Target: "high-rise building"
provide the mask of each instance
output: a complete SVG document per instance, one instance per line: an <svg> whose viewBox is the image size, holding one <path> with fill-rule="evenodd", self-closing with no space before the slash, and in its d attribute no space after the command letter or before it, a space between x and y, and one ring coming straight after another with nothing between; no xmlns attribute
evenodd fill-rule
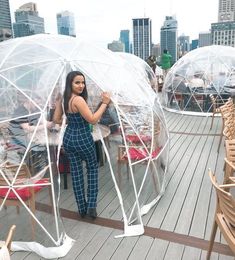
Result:
<svg viewBox="0 0 235 260"><path fill-rule="evenodd" d="M12 38L12 30L11 17L10 13L9 0L0 0L0 41L6 40L10 38Z"/></svg>
<svg viewBox="0 0 235 260"><path fill-rule="evenodd" d="M197 39L196 39L192 40L192 41L190 49L191 50L197 49L199 46L199 40Z"/></svg>
<svg viewBox="0 0 235 260"><path fill-rule="evenodd" d="M152 43L152 26L151 19L149 18L135 18L137 19L132 19L133 21L133 53L137 56L145 60L151 55Z"/></svg>
<svg viewBox="0 0 235 260"><path fill-rule="evenodd" d="M188 36L182 35L178 37L178 53L179 57L181 57L190 51L190 37Z"/></svg>
<svg viewBox="0 0 235 260"><path fill-rule="evenodd" d="M43 33L45 32L44 25L44 18L38 16L37 5L34 3L30 2L23 5L18 9L15 12L15 23L13 24L14 36L15 37L21 37L26 36Z"/></svg>
<svg viewBox="0 0 235 260"><path fill-rule="evenodd" d="M120 41L113 41L113 42L108 44L108 49L114 52L124 52L125 48L125 45Z"/></svg>
<svg viewBox="0 0 235 260"><path fill-rule="evenodd" d="M199 35L199 39L198 43L199 47L210 46L211 44L211 32L209 31L205 31L207 32L200 32Z"/></svg>
<svg viewBox="0 0 235 260"><path fill-rule="evenodd" d="M159 42L158 44L153 44L152 49L152 56L153 54L156 58L157 62L159 62L161 57L161 50Z"/></svg>
<svg viewBox="0 0 235 260"><path fill-rule="evenodd" d="M130 53L130 43L129 30L121 30L120 32L120 36L119 40L124 44L125 48L125 52Z"/></svg>
<svg viewBox="0 0 235 260"><path fill-rule="evenodd" d="M163 50L166 49L168 50L172 57L172 63L175 63L177 60L177 43L178 25L177 20L172 16L166 16L163 26L161 28L160 42L161 48L161 53L163 53Z"/></svg>
<svg viewBox="0 0 235 260"><path fill-rule="evenodd" d="M235 0L219 0L218 20L218 22L222 22L235 21Z"/></svg>
<svg viewBox="0 0 235 260"><path fill-rule="evenodd" d="M75 28L75 23L74 14L68 11L62 11L64 12L57 13L57 26L58 34L66 35L76 37Z"/></svg>
<svg viewBox="0 0 235 260"><path fill-rule="evenodd" d="M212 23L211 26L211 40L212 44L219 45L223 45L235 47L235 0L219 0L218 23Z"/></svg>

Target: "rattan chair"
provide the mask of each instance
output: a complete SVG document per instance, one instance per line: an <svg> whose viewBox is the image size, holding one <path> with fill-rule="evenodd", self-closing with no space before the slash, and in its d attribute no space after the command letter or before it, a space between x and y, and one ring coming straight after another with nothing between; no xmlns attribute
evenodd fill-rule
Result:
<svg viewBox="0 0 235 260"><path fill-rule="evenodd" d="M212 129L214 120L214 116L217 114L221 114L221 109L219 108L225 104L227 100L226 101L220 98L217 97L219 96L215 97L213 96L215 95L211 94L209 95L211 102L213 111L212 109L212 111L213 115L212 113L212 119L211 123L210 130Z"/></svg>
<svg viewBox="0 0 235 260"><path fill-rule="evenodd" d="M235 183L235 179L234 175L235 169L235 139L230 139L232 140L225 140L225 148L226 154L225 163L224 172L225 170L224 179L224 183Z"/></svg>
<svg viewBox="0 0 235 260"><path fill-rule="evenodd" d="M229 139L227 138L226 137L226 133L225 126L231 125L231 123L227 123L234 119L234 106L233 102L231 98L229 98L227 102L222 106L220 108L221 113L222 117L222 127L220 137L219 143L218 147L217 152L219 152L220 147L223 137L224 133L225 135L225 139Z"/></svg>
<svg viewBox="0 0 235 260"><path fill-rule="evenodd" d="M235 200L232 196L230 192L224 190L235 186L234 184L228 184L218 185L218 184L215 177L213 173L209 169L209 176L214 187L216 191L217 201L216 209L214 219L214 221L211 234L207 255L207 260L209 260L211 255L211 254L217 229L219 227L220 231L234 254L235 254Z"/></svg>

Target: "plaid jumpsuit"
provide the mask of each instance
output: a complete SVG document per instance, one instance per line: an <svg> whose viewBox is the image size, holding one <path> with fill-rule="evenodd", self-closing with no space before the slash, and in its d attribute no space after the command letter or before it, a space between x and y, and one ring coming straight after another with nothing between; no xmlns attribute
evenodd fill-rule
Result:
<svg viewBox="0 0 235 260"><path fill-rule="evenodd" d="M75 196L76 201L78 206L79 213L86 213L87 209L92 208L96 208L97 204L98 184L98 166L96 154L95 146L91 132L89 127L89 123L78 113L68 113L67 116L68 123L63 139L63 143L64 149L69 158L70 164L70 169L72 178L73 188ZM87 175L87 181L88 185L87 192L87 201L86 199L84 185L83 166L82 161L86 161Z"/></svg>

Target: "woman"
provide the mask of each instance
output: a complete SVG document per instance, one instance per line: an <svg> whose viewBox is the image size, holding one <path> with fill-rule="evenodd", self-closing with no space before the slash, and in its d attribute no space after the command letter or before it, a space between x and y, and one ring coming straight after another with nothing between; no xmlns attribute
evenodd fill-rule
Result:
<svg viewBox="0 0 235 260"><path fill-rule="evenodd" d="M102 103L96 112L92 113L86 102L88 97L84 75L78 71L72 71L67 76L63 99L64 105L64 109L67 119L68 124L66 128L63 140L63 146L65 151L69 158L74 192L79 212L81 217L84 218L87 213L91 218L95 219L97 215L96 208L97 204L98 184L98 165L96 155L95 146L90 129L89 124L96 124L99 120L110 102L110 97L108 93L104 92L102 95ZM62 101L59 101L56 106L54 117L54 123L61 123L61 119L63 114ZM82 161L86 161L88 183L87 194L87 200L85 196Z"/></svg>

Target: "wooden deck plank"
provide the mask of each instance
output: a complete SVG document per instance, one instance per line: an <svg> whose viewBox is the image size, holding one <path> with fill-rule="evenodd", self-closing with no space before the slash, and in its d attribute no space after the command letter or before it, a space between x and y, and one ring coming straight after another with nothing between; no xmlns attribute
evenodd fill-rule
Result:
<svg viewBox="0 0 235 260"><path fill-rule="evenodd" d="M152 244L154 239L150 237L144 236L140 236L131 253L128 258L128 260L140 260L145 259Z"/></svg>
<svg viewBox="0 0 235 260"><path fill-rule="evenodd" d="M190 259L191 260L199 260L201 255L201 249L200 249L193 247L185 247L184 250L181 260L186 260Z"/></svg>
<svg viewBox="0 0 235 260"><path fill-rule="evenodd" d="M127 259L128 259L129 256L131 252L133 247L134 247L137 242L139 238L137 237L125 237L127 238L123 238L121 242L118 246L116 250L110 259L114 260Z"/></svg>
<svg viewBox="0 0 235 260"><path fill-rule="evenodd" d="M13 252L11 255L11 260L22 260L26 258L24 257L30 256L33 254L30 252Z"/></svg>
<svg viewBox="0 0 235 260"><path fill-rule="evenodd" d="M102 227L92 238L88 244L83 249L75 259L80 260L82 260L93 259L97 253L104 244L107 239L111 234L112 233L112 229L110 228Z"/></svg>
<svg viewBox="0 0 235 260"><path fill-rule="evenodd" d="M175 155L174 160L170 160L170 166L169 164L168 175L165 177L167 178L166 183L166 189L165 193L159 202L149 222L148 221L148 226L155 227L160 227L165 217L166 212L167 212L175 192L175 188L179 185L180 180L180 176L178 175L182 175L182 172L178 173L180 174L175 174L177 168L183 158L184 154L184 152L190 144L192 140L192 137L188 136L182 136L183 141L182 144Z"/></svg>
<svg viewBox="0 0 235 260"><path fill-rule="evenodd" d="M190 170L191 164L189 164L187 170L186 169L186 174L190 173L192 178L190 183L188 183L188 192L184 198L184 203L176 225L175 232L183 234L189 234L189 231L194 213L197 201L197 198L200 191L200 187L201 179L203 178L205 170L207 163L207 157L203 155L205 155L209 153L212 145L213 139L213 137L209 137L204 136L204 137L200 138L205 140L205 142L200 143L195 152L197 155L193 155L191 162L191 163L194 162L194 166Z"/></svg>
<svg viewBox="0 0 235 260"><path fill-rule="evenodd" d="M164 257L166 259L181 259L184 251L184 245L179 244L175 243L170 243L167 249L166 253Z"/></svg>
<svg viewBox="0 0 235 260"><path fill-rule="evenodd" d="M148 253L146 257L146 260L160 260L164 259L165 254L167 249L169 245L169 242L164 240L156 239L155 238Z"/></svg>
<svg viewBox="0 0 235 260"><path fill-rule="evenodd" d="M196 195L190 191L190 185L194 176L194 172L200 157L200 151L204 146L206 139L207 138L203 137L195 136L192 141L190 145L190 149L185 156L185 160L181 160L181 164L179 166L179 171L183 172L182 178L180 180L179 184L176 189L174 195L172 199L171 204L162 224L161 228L165 230L174 231L180 216L184 219L186 225L182 226L190 225L190 219L188 219L189 223L186 222L188 216L181 215L185 200L188 196L192 197ZM188 210L193 212L193 204L187 204ZM199 185L196 183L194 183L194 187ZM187 235L189 229L185 231ZM181 226L183 225L178 225Z"/></svg>
<svg viewBox="0 0 235 260"><path fill-rule="evenodd" d="M207 217L210 199L210 196L212 188L211 182L210 182L208 174L208 168L214 169L216 165L215 164L216 160L215 155L217 156L217 151L216 153L218 142L218 138L215 138L215 142L214 142L210 153L208 157L208 161L207 166L205 170L204 175L202 182L197 204L194 214L194 216L191 227L190 234L197 237L204 238L205 234L205 227L207 223L205 220Z"/></svg>
<svg viewBox="0 0 235 260"><path fill-rule="evenodd" d="M100 249L94 257L93 260L97 260L101 259L104 260L109 260L115 252L120 243L121 243L122 239L120 238L115 238L115 236L120 234L120 231L114 230L113 231L110 235L105 242L105 243Z"/></svg>
<svg viewBox="0 0 235 260"><path fill-rule="evenodd" d="M67 234L71 237L76 240L73 246L69 252L65 257L59 259L67 260L76 259L76 258L92 240L95 235L103 228L99 226L85 223L72 220L74 221L69 220L73 226L73 227L69 233Z"/></svg>

